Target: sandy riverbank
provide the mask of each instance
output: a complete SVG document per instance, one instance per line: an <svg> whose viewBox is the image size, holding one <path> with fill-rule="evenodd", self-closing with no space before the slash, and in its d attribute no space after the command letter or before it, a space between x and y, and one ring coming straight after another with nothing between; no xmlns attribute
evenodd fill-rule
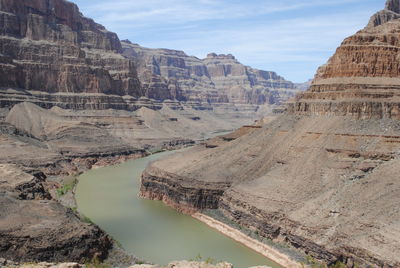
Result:
<svg viewBox="0 0 400 268"><path fill-rule="evenodd" d="M287 268L300 268L303 266L297 262L292 260L287 256L283 254L275 249L263 243L252 238L247 236L238 230L233 228L228 225L223 223L203 214L199 213L194 213L192 217L206 224L210 227L218 231L251 249L261 254L271 260Z"/></svg>

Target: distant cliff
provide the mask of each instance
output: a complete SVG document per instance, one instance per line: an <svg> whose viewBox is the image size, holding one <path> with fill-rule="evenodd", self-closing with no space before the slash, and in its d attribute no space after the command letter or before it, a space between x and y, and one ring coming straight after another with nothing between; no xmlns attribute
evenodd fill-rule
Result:
<svg viewBox="0 0 400 268"><path fill-rule="evenodd" d="M232 55L218 55L212 52L204 59L199 59L195 57L186 55L183 51L164 49L154 49L144 48L127 40L122 42L124 56L134 60L137 64L139 76L148 97L156 99L175 98L181 101L190 101L216 103L266 104L278 104L283 100L295 95L297 91L294 84L273 72L259 70L243 65Z"/></svg>

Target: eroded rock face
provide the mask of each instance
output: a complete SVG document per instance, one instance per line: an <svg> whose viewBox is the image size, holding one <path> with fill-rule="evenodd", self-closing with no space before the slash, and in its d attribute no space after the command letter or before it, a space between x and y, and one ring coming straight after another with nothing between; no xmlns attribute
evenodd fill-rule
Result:
<svg viewBox="0 0 400 268"><path fill-rule="evenodd" d="M56 201L46 200L18 200L6 192L0 192L0 213L1 217L0 226L0 233L2 238L0 241L0 257L20 262L37 261L72 261L83 262L91 260L95 256L101 259L104 259L112 245L110 239L97 227L93 225L82 223L78 217L70 210L64 207Z"/></svg>
<svg viewBox="0 0 400 268"><path fill-rule="evenodd" d="M24 200L34 200L51 199L50 195L45 188L43 183L44 183L46 176L41 172L36 171L31 174L27 173L23 171L15 165L9 164L0 164L0 184L1 190L6 191L13 192L17 194L19 199Z"/></svg>
<svg viewBox="0 0 400 268"><path fill-rule="evenodd" d="M400 18L400 5L398 0L387 0L386 4L384 9L378 12L374 15L371 18L369 23L367 27L375 27L379 25L381 25L389 21L394 20Z"/></svg>
<svg viewBox="0 0 400 268"><path fill-rule="evenodd" d="M400 86L400 68L398 59L399 55L400 23L398 9L399 1L388 1L385 10L372 17L371 21L380 21L371 24L351 37L345 39L334 55L330 59L327 64L319 68L310 90L301 95L295 105L291 106L292 112L299 114L314 114L349 115L359 118L389 118L400 119L400 111L399 92ZM388 19L378 18L381 13L393 14Z"/></svg>
<svg viewBox="0 0 400 268"><path fill-rule="evenodd" d="M0 169L1 176L0 184L0 258L21 262L36 261L75 261L83 263L90 260L94 257L101 259L107 258L108 250L113 246L110 238L96 226L82 222L70 209L64 207L59 203L51 199L51 196L44 185L46 176L41 172L32 171L30 175L14 164L1 164Z"/></svg>
<svg viewBox="0 0 400 268"><path fill-rule="evenodd" d="M273 104L277 104L295 95L296 91L294 84L273 72L259 70L243 65L237 61L233 55L218 55L214 53L210 53L205 59L199 59L195 57L191 57L180 51L165 49L148 49L132 43L127 40L122 42L124 55L137 61L139 76L147 92L146 93L148 97L163 100L167 98L172 99L177 99L181 101L191 101L211 103Z"/></svg>
<svg viewBox="0 0 400 268"><path fill-rule="evenodd" d="M143 96L133 62L119 54L122 50L120 42L116 34L109 32L102 26L83 16L76 5L70 2L62 0L42 0L38 1L18 0L0 0L0 58L1 88L11 88L48 93L67 93L79 100L64 98L61 102L87 102L86 98L79 96L91 93L102 94L120 96L127 95L138 97ZM1 106L9 106L7 98L1 101ZM92 96L92 103L101 102L97 96ZM50 101L54 105L57 101L49 96ZM124 101L120 99L120 107ZM40 96L37 92L33 95ZM112 103L112 99L107 102Z"/></svg>
<svg viewBox="0 0 400 268"><path fill-rule="evenodd" d="M189 212L188 205L193 210L203 210L192 193L210 194L208 196L197 195L203 200L217 200L206 207L211 209L217 207L223 214L241 225L257 231L263 236L286 243L330 264L340 261L351 267L400 267L400 257L398 250L400 243L400 214L397 205L400 201L400 182L397 174L400 170L400 130L399 103L400 77L398 65L398 44L400 24L399 20L393 20L374 27L369 27L346 39L326 65L319 69L310 89L299 96L289 107L288 112L272 122L254 126L255 130L235 138L225 137L223 142L210 142L151 164L145 171L142 178L142 191L163 200L174 201L174 208L183 205ZM222 184L226 186L219 192L212 192L207 189L217 189ZM171 198L168 194L177 192L179 200ZM394 9L389 0L388 7Z"/></svg>

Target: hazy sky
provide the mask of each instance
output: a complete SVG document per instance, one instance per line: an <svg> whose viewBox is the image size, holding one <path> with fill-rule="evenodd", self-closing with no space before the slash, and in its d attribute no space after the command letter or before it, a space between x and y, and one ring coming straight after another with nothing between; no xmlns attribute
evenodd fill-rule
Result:
<svg viewBox="0 0 400 268"><path fill-rule="evenodd" d="M345 37L349 36L366 25L371 15L384 7L385 0L71 0L78 4L83 14L93 19L119 35L120 39L128 39L143 46L154 48L168 48L182 50L188 54L203 58L210 52L233 54L242 63L259 69L275 71L289 80L301 82L313 77L318 66L325 63Z"/></svg>

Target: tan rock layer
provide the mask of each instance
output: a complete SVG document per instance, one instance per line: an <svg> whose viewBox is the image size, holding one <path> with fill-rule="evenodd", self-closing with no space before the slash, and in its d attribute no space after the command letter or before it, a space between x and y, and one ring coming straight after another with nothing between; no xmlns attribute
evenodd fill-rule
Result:
<svg viewBox="0 0 400 268"><path fill-rule="evenodd" d="M319 68L309 91L298 96L294 104L289 105L289 111L294 114L305 115L349 115L359 119L366 118L390 118L399 119L400 103L400 66L398 62L400 46L400 14L398 8L398 1L388 0L385 9L373 16L368 26L354 35L344 40L333 56L329 59L328 63Z"/></svg>
<svg viewBox="0 0 400 268"><path fill-rule="evenodd" d="M180 51L165 49L150 49L142 47L127 40L122 42L125 56L135 60L137 63L139 76L143 84L147 91L147 96L151 98L160 99L168 98L183 101L191 101L215 103L230 102L228 103L272 104L279 103L294 95L297 91L294 84L273 72L259 70L243 65L237 61L235 57L231 55L218 55L214 53L209 54L206 59L200 59L186 55L184 52Z"/></svg>

